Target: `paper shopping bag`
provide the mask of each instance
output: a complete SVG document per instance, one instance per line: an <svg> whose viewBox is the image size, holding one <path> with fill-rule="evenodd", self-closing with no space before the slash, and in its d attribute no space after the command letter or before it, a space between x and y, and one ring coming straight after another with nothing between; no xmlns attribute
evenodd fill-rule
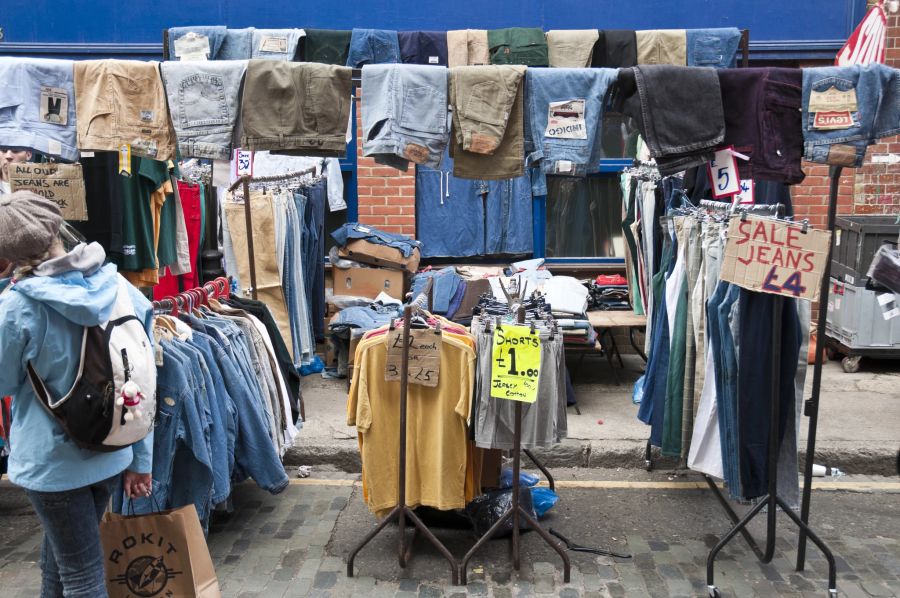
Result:
<svg viewBox="0 0 900 598"><path fill-rule="evenodd" d="M189 506L144 515L128 516L106 513L100 524L100 534L103 547L107 588L110 598L142 598L149 597L172 598L217 598L221 596L216 575L195 506Z"/></svg>

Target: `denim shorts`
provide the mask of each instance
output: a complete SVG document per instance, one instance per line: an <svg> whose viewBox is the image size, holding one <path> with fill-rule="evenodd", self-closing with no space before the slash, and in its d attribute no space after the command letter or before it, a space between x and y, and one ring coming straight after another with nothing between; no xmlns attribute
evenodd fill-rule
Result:
<svg viewBox="0 0 900 598"><path fill-rule="evenodd" d="M77 159L76 138L76 103L71 61L40 59L0 58L0 126L0 147L16 147L29 148L50 155L73 161Z"/></svg>
<svg viewBox="0 0 900 598"><path fill-rule="evenodd" d="M737 51L741 40L741 31L736 28L715 28L711 29L687 29L687 66L702 66L720 68L734 68L736 64Z"/></svg>
<svg viewBox="0 0 900 598"><path fill-rule="evenodd" d="M168 59L172 61L192 61L205 54L207 60L213 60L220 59L219 53L226 36L227 28L223 26L195 26L191 27L173 27L168 30Z"/></svg>
<svg viewBox="0 0 900 598"><path fill-rule="evenodd" d="M364 29L353 28L351 38L349 52L346 65L355 68L360 68L364 65L373 64L400 63L401 57L398 36L396 31L390 30Z"/></svg>
<svg viewBox="0 0 900 598"><path fill-rule="evenodd" d="M252 35L251 58L292 61L295 57L300 38L305 36L305 31L301 29L254 29Z"/></svg>
<svg viewBox="0 0 900 598"><path fill-rule="evenodd" d="M230 159L233 134L238 112L240 87L247 65L247 61L202 61L185 63L168 61L161 64L161 69L179 149L181 156L187 158Z"/></svg>
<svg viewBox="0 0 900 598"><path fill-rule="evenodd" d="M720 85L725 121L725 138L722 145L733 145L737 151L749 156L750 162L738 160L739 170L742 178L757 178L792 184L800 183L805 176L801 169L802 134L798 117L801 99L801 69L764 67L759 68L723 69L717 70Z"/></svg>
<svg viewBox="0 0 900 598"><path fill-rule="evenodd" d="M366 65L362 70L363 87L362 122L364 134L363 155L375 157L376 162L406 170L410 161L434 168L440 165L441 157L449 140L448 121L447 70L439 66L407 65L393 64L389 65Z"/></svg>
<svg viewBox="0 0 900 598"><path fill-rule="evenodd" d="M862 166L867 147L878 139L900 133L900 71L880 64L872 64L864 66L828 67L802 69L802 123L805 159L815 162L854 167Z"/></svg>
<svg viewBox="0 0 900 598"><path fill-rule="evenodd" d="M526 107L528 128L526 135L530 152L528 159L531 165L538 165L542 173L582 176L598 169L601 156L601 127L604 99L611 84L616 82L617 69L554 68L550 69L529 69L526 73ZM534 194L546 195L546 180L535 185Z"/></svg>

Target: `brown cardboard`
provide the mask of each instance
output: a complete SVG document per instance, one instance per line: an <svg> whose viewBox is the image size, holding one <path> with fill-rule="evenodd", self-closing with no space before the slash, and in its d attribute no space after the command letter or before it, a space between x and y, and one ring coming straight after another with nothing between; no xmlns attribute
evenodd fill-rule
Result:
<svg viewBox="0 0 900 598"><path fill-rule="evenodd" d="M86 194L81 164L39 163L12 163L9 174L11 191L15 192L20 190L31 191L56 203L64 219L68 221L88 221L88 214L86 204Z"/></svg>
<svg viewBox="0 0 900 598"><path fill-rule="evenodd" d="M398 249L373 243L363 239L350 240L344 247L339 249L339 257L379 267L405 270L411 273L416 273L420 260L420 252L417 247L408 258Z"/></svg>
<svg viewBox="0 0 900 598"><path fill-rule="evenodd" d="M753 216L744 218L733 217L730 222L720 278L750 290L816 301L831 241L831 232L809 229L804 233L800 224Z"/></svg>
<svg viewBox="0 0 900 598"><path fill-rule="evenodd" d="M402 271L383 268L355 268L343 269L334 267L332 271L333 281L333 292L335 296L342 295L358 296L373 299L382 291L396 299L402 299L404 288L404 275Z"/></svg>

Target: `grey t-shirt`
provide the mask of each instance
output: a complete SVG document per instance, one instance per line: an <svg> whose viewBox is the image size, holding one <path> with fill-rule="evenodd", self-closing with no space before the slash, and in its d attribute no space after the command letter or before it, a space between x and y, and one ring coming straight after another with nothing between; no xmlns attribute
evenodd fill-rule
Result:
<svg viewBox="0 0 900 598"><path fill-rule="evenodd" d="M521 446L527 449L547 447L558 443L567 436L565 366L563 340L560 333L551 341L548 334L541 332L541 365L538 384L538 398L533 404L523 403L522 439ZM472 333L476 339L477 355L476 386L473 400L472 419L475 440L477 447L509 450L513 448L515 424L515 401L490 398L492 333L485 333L481 320L475 318L472 323Z"/></svg>

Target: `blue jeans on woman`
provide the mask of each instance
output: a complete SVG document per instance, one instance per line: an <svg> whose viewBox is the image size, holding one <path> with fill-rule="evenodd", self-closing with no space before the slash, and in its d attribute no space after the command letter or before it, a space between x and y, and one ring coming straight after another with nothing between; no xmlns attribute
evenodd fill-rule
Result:
<svg viewBox="0 0 900 598"><path fill-rule="evenodd" d="M102 598L107 596L103 560L104 556L99 533L99 523L108 504L116 476L89 486L61 492L42 492L27 490L27 494L42 524L44 531L41 554L42 586L40 598Z"/></svg>

